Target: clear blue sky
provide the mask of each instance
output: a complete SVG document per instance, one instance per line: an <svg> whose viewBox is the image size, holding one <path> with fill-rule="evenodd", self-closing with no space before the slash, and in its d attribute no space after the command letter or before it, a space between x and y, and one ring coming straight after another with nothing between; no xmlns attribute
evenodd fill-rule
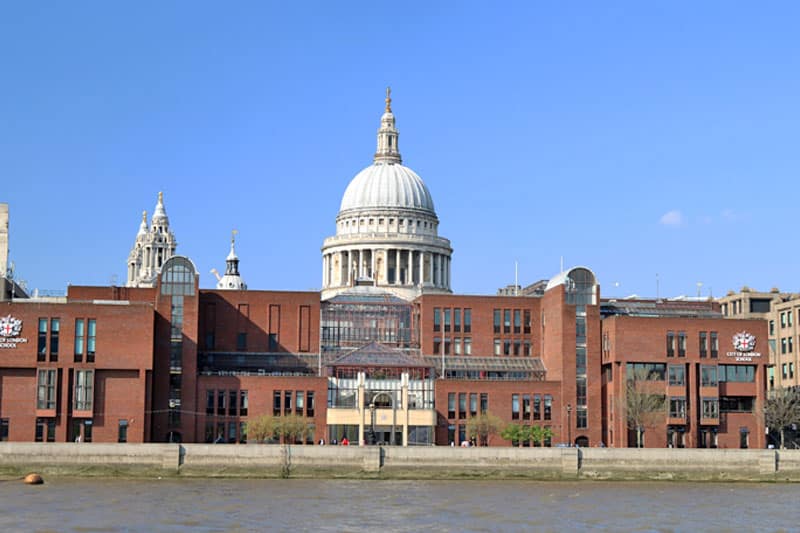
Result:
<svg viewBox="0 0 800 533"><path fill-rule="evenodd" d="M562 255L566 266L585 265L595 270L606 296L655 295L658 273L661 296L696 295L698 281L716 296L744 286L798 290L798 193L800 106L800 4L793 2L283 2L81 2L5 2L0 5L0 202L10 203L10 256L29 288L64 289L68 283L102 285L125 279L125 263L144 209L151 215L160 190L182 254L194 259L204 288L214 286L210 268L223 269L232 227L237 229L242 272L251 289L312 289L321 286L321 241L332 234L342 194L352 177L371 162L386 85L391 85L404 163L419 173L433 194L442 234L453 242L453 290L486 295L513 281L516 260L522 285L556 275Z"/></svg>

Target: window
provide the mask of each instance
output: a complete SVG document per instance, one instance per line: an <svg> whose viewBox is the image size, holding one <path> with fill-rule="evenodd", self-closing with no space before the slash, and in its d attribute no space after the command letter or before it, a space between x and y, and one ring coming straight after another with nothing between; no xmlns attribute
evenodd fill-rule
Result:
<svg viewBox="0 0 800 533"><path fill-rule="evenodd" d="M52 318L50 321L50 361L55 363L58 359L59 342L60 322L60 318Z"/></svg>
<svg viewBox="0 0 800 533"><path fill-rule="evenodd" d="M480 411L483 415L484 414L488 411L488 394L486 393L481 393L480 396Z"/></svg>
<svg viewBox="0 0 800 533"><path fill-rule="evenodd" d="M439 337L434 337L433 340L433 354L437 354L437 355L441 353L441 338Z"/></svg>
<svg viewBox="0 0 800 533"><path fill-rule="evenodd" d="M552 408L552 395L544 395L544 420L551 420Z"/></svg>
<svg viewBox="0 0 800 533"><path fill-rule="evenodd" d="M746 412L750 413L754 412L755 401L755 397L729 396L724 396L719 399L720 404L719 407L721 412Z"/></svg>
<svg viewBox="0 0 800 533"><path fill-rule="evenodd" d="M467 403L466 393L459 393L458 396L459 404L459 408L458 419L466 419L466 401Z"/></svg>
<svg viewBox="0 0 800 533"><path fill-rule="evenodd" d="M284 415L288 415L292 413L292 391L284 391Z"/></svg>
<svg viewBox="0 0 800 533"><path fill-rule="evenodd" d="M82 362L83 358L84 350L85 323L84 319L76 319L75 322L74 356L74 362Z"/></svg>
<svg viewBox="0 0 800 533"><path fill-rule="evenodd" d="M273 391L273 416L279 416L281 413L281 396L282 398L281 391Z"/></svg>
<svg viewBox="0 0 800 533"><path fill-rule="evenodd" d="M711 344L710 351L711 358L718 358L719 345L718 340L718 333L713 331L710 334L710 340Z"/></svg>
<svg viewBox="0 0 800 533"><path fill-rule="evenodd" d="M587 380L585 376L576 378L576 403L579 405L587 405Z"/></svg>
<svg viewBox="0 0 800 533"><path fill-rule="evenodd" d="M673 418L677 418L686 419L686 401L685 397L671 397L669 403L669 417Z"/></svg>
<svg viewBox="0 0 800 533"><path fill-rule="evenodd" d="M538 394L534 394L533 399L533 420L541 420L541 396Z"/></svg>
<svg viewBox="0 0 800 533"><path fill-rule="evenodd" d="M707 332L701 331L699 334L699 355L702 359L707 357L708 340L707 337Z"/></svg>
<svg viewBox="0 0 800 533"><path fill-rule="evenodd" d="M243 389L240 393L240 405L239 412L240 416L248 416L248 403L249 405L248 396L248 391Z"/></svg>
<svg viewBox="0 0 800 533"><path fill-rule="evenodd" d="M9 440L9 418L2 418L0 421L0 442L4 442Z"/></svg>
<svg viewBox="0 0 800 533"><path fill-rule="evenodd" d="M464 354L467 355L471 355L472 351L471 350L471 338L468 337L463 339L464 341Z"/></svg>
<svg viewBox="0 0 800 533"><path fill-rule="evenodd" d="M774 335L775 327L775 321L773 320L769 320L769 334L770 336Z"/></svg>
<svg viewBox="0 0 800 533"><path fill-rule="evenodd" d="M214 390L206 390L206 415L214 415L214 404L215 394Z"/></svg>
<svg viewBox="0 0 800 533"><path fill-rule="evenodd" d="M56 407L56 369L39 369L38 375L37 409L46 410L54 410Z"/></svg>
<svg viewBox="0 0 800 533"><path fill-rule="evenodd" d="M460 338L455 338L454 341L454 354L457 355L461 355L462 353L462 339Z"/></svg>
<svg viewBox="0 0 800 533"><path fill-rule="evenodd" d="M669 373L669 385L674 386L681 386L685 385L685 367L682 365L669 365L668 371Z"/></svg>
<svg viewBox="0 0 800 533"><path fill-rule="evenodd" d="M586 346L577 346L576 349L576 374L580 376L581 375L586 375Z"/></svg>
<svg viewBox="0 0 800 533"><path fill-rule="evenodd" d="M518 335L521 331L521 311L518 309L514 309L513 314L514 320L513 333Z"/></svg>
<svg viewBox="0 0 800 533"><path fill-rule="evenodd" d="M499 334L501 330L501 309L494 309L493 314L493 331L495 334Z"/></svg>
<svg viewBox="0 0 800 533"><path fill-rule="evenodd" d="M781 341L781 354L786 354L787 352L787 340L786 338L782 338Z"/></svg>
<svg viewBox="0 0 800 533"><path fill-rule="evenodd" d="M466 307L463 311L464 315L464 333L470 333L471 331L471 309Z"/></svg>
<svg viewBox="0 0 800 533"><path fill-rule="evenodd" d="M228 409L228 416L237 416L237 408L239 403L238 400L238 390L229 390Z"/></svg>
<svg viewBox="0 0 800 533"><path fill-rule="evenodd" d="M506 356L510 355L511 351L510 349L511 345L511 341L509 340L504 340L503 343L503 355L507 355Z"/></svg>
<svg viewBox="0 0 800 533"><path fill-rule="evenodd" d="M790 309L790 311L787 311L787 327L789 327L793 326L793 313Z"/></svg>
<svg viewBox="0 0 800 533"><path fill-rule="evenodd" d="M522 416L523 420L531 420L531 399L529 394L525 394L522 396L523 400Z"/></svg>
<svg viewBox="0 0 800 533"><path fill-rule="evenodd" d="M794 364L795 363L791 362L789 364L789 379L793 379L794 377Z"/></svg>
<svg viewBox="0 0 800 533"><path fill-rule="evenodd" d="M77 370L75 373L74 400L73 409L79 411L91 411L93 408L93 390L94 370Z"/></svg>
<svg viewBox="0 0 800 533"><path fill-rule="evenodd" d="M787 365L788 364L784 363L782 365L782 379L787 379Z"/></svg>
<svg viewBox="0 0 800 533"><path fill-rule="evenodd" d="M518 420L520 417L520 402L518 394L512 394L512 414L511 416L512 420Z"/></svg>
<svg viewBox="0 0 800 533"><path fill-rule="evenodd" d="M225 416L226 404L226 392L223 390L217 390L217 415L221 416Z"/></svg>
<svg viewBox="0 0 800 533"><path fill-rule="evenodd" d="M668 331L666 335L666 353L667 357L675 357L675 341L674 332Z"/></svg>
<svg viewBox="0 0 800 533"><path fill-rule="evenodd" d="M756 367L753 365L719 365L718 370L718 381L733 382L755 382L755 371Z"/></svg>
<svg viewBox="0 0 800 533"><path fill-rule="evenodd" d="M245 351L247 348L247 333L245 332L239 332L237 335L237 350L240 351Z"/></svg>
<svg viewBox="0 0 800 533"><path fill-rule="evenodd" d="M438 333L441 329L441 309L439 308L434 308L433 313L433 331Z"/></svg>
<svg viewBox="0 0 800 533"><path fill-rule="evenodd" d="M661 381L665 380L666 369L666 365L662 363L627 363L626 367L627 379L632 380Z"/></svg>
<svg viewBox="0 0 800 533"><path fill-rule="evenodd" d="M514 340L513 343L513 355L515 356L519 356L521 351L521 341L519 340Z"/></svg>
<svg viewBox="0 0 800 533"><path fill-rule="evenodd" d="M719 402L717 398L702 398L702 417L707 418L714 419L719 418Z"/></svg>
<svg viewBox="0 0 800 533"><path fill-rule="evenodd" d="M529 309L525 309L523 312L523 334L531 334L531 313Z"/></svg>
<svg viewBox="0 0 800 533"><path fill-rule="evenodd" d="M494 355L500 355L501 353L501 343L500 339L494 339Z"/></svg>
<svg viewBox="0 0 800 533"><path fill-rule="evenodd" d="M456 394L451 392L452 393L448 393L448 419L456 419L456 410L455 412L456 404Z"/></svg>
<svg viewBox="0 0 800 533"><path fill-rule="evenodd" d="M295 413L300 416L304 416L304 391L296 391L295 396Z"/></svg>
<svg viewBox="0 0 800 533"><path fill-rule="evenodd" d="M454 322L453 326L454 328L454 332L458 333L461 332L461 309L457 308L453 310L453 316Z"/></svg>
<svg viewBox="0 0 800 533"><path fill-rule="evenodd" d="M470 404L470 416L473 417L477 416L478 412L478 397L477 393L470 393L469 398Z"/></svg>
<svg viewBox="0 0 800 533"><path fill-rule="evenodd" d="M686 353L687 341L685 332L678 332L678 357L686 357Z"/></svg>
<svg viewBox="0 0 800 533"><path fill-rule="evenodd" d="M507 334L511 332L511 309L503 309L503 334Z"/></svg>
<svg viewBox="0 0 800 533"><path fill-rule="evenodd" d="M46 353L47 330L48 320L45 318L39 318L38 323L38 331L37 354L37 361L41 362L45 361Z"/></svg>
<svg viewBox="0 0 800 533"><path fill-rule="evenodd" d="M524 347L523 355L526 356L531 356L531 345L530 341L525 340L523 345Z"/></svg>
<svg viewBox="0 0 800 533"><path fill-rule="evenodd" d="M717 386L718 381L717 378L717 367L709 365L701 365L701 386Z"/></svg>
<svg viewBox="0 0 800 533"><path fill-rule="evenodd" d="M92 363L95 361L96 343L96 319L88 319L88 332L86 350L87 362Z"/></svg>
<svg viewBox="0 0 800 533"><path fill-rule="evenodd" d="M789 337L788 340L788 353L792 353L793 351L793 337Z"/></svg>
<svg viewBox="0 0 800 533"><path fill-rule="evenodd" d="M118 443L126 443L127 441L128 421L125 419L120 419L118 422Z"/></svg>
<svg viewBox="0 0 800 533"><path fill-rule="evenodd" d="M447 336L444 340L444 354L446 355L450 355L451 353L451 338Z"/></svg>
<svg viewBox="0 0 800 533"><path fill-rule="evenodd" d="M578 406L576 409L576 428L581 429L586 429L588 426L588 418L587 407L583 406Z"/></svg>
<svg viewBox="0 0 800 533"><path fill-rule="evenodd" d="M451 309L447 308L449 309L444 309L444 332L450 332L451 330Z"/></svg>
<svg viewBox="0 0 800 533"><path fill-rule="evenodd" d="M35 441L37 442L41 442L45 440L48 442L55 442L55 418L36 418Z"/></svg>

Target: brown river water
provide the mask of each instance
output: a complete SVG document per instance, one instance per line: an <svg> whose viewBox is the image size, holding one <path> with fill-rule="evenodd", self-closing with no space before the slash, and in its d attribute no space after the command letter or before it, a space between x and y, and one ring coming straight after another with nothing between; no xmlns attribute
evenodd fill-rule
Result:
<svg viewBox="0 0 800 533"><path fill-rule="evenodd" d="M19 481L0 481L0 531L309 531L683 531L800 531L800 484L613 482L449 481L165 479L146 480L52 478L41 486L28 486Z"/></svg>

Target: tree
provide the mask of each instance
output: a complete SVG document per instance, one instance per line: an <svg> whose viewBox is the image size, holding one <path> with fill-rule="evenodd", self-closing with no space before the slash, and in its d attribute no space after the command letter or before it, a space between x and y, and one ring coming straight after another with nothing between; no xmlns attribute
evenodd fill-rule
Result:
<svg viewBox="0 0 800 533"><path fill-rule="evenodd" d="M467 420L466 427L467 435L471 438L475 438L481 446L489 446L489 440L491 436L498 433L503 425L503 420L487 411L476 416L471 417Z"/></svg>
<svg viewBox="0 0 800 533"><path fill-rule="evenodd" d="M645 369L638 369L627 377L625 395L621 400L618 411L623 412L629 428L636 431L636 448L643 448L643 436L645 428L654 426L656 422L664 417L666 413L666 398L664 394L657 394L652 392L648 384L654 381L663 380L663 376L658 376L656 372L649 372Z"/></svg>
<svg viewBox="0 0 800 533"><path fill-rule="evenodd" d="M246 427L248 438L256 442L262 442L268 440L273 439L277 431L277 422L276 417L268 415L263 415L255 419L247 422Z"/></svg>
<svg viewBox="0 0 800 533"><path fill-rule="evenodd" d="M800 423L800 390L794 387L786 387L774 390L766 400L764 410L764 417L767 427L779 430L780 436L780 448L785 449L785 428L794 424Z"/></svg>
<svg viewBox="0 0 800 533"><path fill-rule="evenodd" d="M510 423L501 431L500 436L505 440L510 441L512 445L521 445L521 440L522 426L518 424L514 423Z"/></svg>
<svg viewBox="0 0 800 533"><path fill-rule="evenodd" d="M541 446L546 440L552 439L553 435L552 429L548 427L536 426L532 426L530 429L530 438L533 442L533 446Z"/></svg>
<svg viewBox="0 0 800 533"><path fill-rule="evenodd" d="M306 418L293 414L284 416L278 417L277 422L277 433L282 437L285 444L290 444L295 442L299 439L304 445L309 428L309 424Z"/></svg>

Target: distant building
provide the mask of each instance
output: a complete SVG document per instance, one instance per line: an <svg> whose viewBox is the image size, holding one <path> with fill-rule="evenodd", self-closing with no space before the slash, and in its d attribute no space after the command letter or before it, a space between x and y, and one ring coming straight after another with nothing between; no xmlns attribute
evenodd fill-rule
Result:
<svg viewBox="0 0 800 533"><path fill-rule="evenodd" d="M322 291L251 290L245 286L232 239L225 272L214 289L200 289L197 269L190 258L178 255L160 194L150 227L144 217L129 257L127 287L70 286L63 302L16 301L1 304L0 342L0 440L136 442L247 442L247 423L260 416L299 415L307 420L308 430L297 442L348 440L354 444L445 445L469 441L468 421L486 412L507 423L550 428L553 436L540 443L502 441L498 435L478 445L531 445L632 446L637 442L623 403L628 384L640 379L647 393L664 397L665 408L642 428L646 447L765 447L764 425L757 408L765 396L767 357L760 354L768 323L759 319L725 319L714 301L602 300L599 282L590 268L578 265L528 286L506 288L491 297L451 293L451 244L438 235L438 220L430 193L418 175L401 164L391 100L387 96L374 163L355 177L345 189L336 223L336 235L322 243Z"/></svg>

